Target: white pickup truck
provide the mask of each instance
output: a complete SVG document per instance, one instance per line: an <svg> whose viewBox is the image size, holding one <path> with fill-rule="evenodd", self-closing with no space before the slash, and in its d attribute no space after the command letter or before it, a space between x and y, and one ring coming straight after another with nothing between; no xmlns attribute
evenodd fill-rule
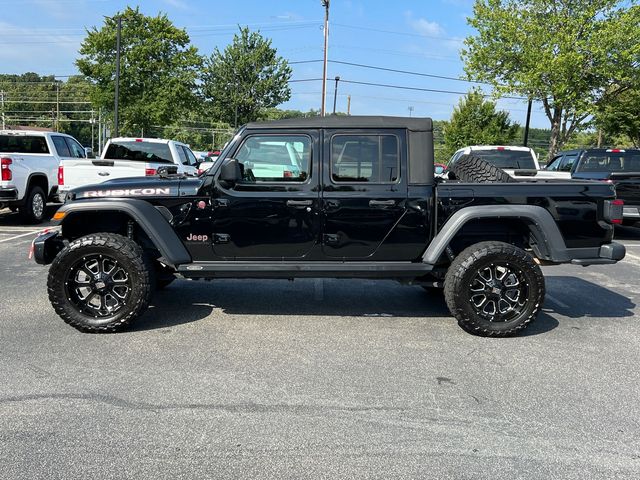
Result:
<svg viewBox="0 0 640 480"><path fill-rule="evenodd" d="M55 200L58 185L58 171L60 162L74 157L86 157L87 151L72 137L62 133L24 130L0 130L0 209L7 207L14 211L18 210L25 220L30 223L39 223L44 219L47 201Z"/></svg>
<svg viewBox="0 0 640 480"><path fill-rule="evenodd" d="M158 168L164 166L177 166L177 172L195 176L198 175L198 161L188 145L173 140L144 138L114 138L107 142L100 158L80 158L66 159L60 164L59 183L59 197L62 202L67 193L74 188L101 183L105 181L120 178L156 175Z"/></svg>

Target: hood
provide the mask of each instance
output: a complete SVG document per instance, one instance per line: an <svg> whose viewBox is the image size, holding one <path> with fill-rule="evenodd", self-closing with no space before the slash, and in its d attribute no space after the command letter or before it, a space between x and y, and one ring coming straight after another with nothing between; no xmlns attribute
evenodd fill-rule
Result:
<svg viewBox="0 0 640 480"><path fill-rule="evenodd" d="M166 178L155 176L145 177L119 178L96 184L83 186L72 190L67 194L65 202L89 198L142 198L146 199L155 198L186 196L196 195L203 183L203 178L174 176Z"/></svg>

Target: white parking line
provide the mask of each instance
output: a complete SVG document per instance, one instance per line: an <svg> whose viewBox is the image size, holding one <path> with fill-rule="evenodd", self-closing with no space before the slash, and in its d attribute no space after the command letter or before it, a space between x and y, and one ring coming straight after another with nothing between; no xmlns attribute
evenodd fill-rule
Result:
<svg viewBox="0 0 640 480"><path fill-rule="evenodd" d="M627 252L625 255L625 259L630 258L637 261L640 261L640 256L632 254L631 254Z"/></svg>
<svg viewBox="0 0 640 480"><path fill-rule="evenodd" d="M35 234L39 232L39 230L35 230L37 231L33 231L19 235L0 240L0 243L8 242L16 239L30 235L35 236Z"/></svg>

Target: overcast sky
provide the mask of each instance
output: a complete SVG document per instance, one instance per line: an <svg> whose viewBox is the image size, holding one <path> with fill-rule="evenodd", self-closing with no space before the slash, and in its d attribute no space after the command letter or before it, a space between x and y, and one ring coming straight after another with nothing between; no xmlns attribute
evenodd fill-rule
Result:
<svg viewBox="0 0 640 480"><path fill-rule="evenodd" d="M77 73L74 61L87 28L102 25L103 17L113 15L127 5L138 6L147 15L166 13L176 26L186 29L202 54L210 54L216 46L222 49L231 41L238 24L257 30L272 40L279 53L291 62L310 62L293 64L295 80L320 78L322 74L323 12L320 0L246 0L223 1L201 0L147 0L136 3L114 0L0 0L0 32L0 73L23 73L29 71L45 74L66 75ZM473 33L465 21L472 11L473 0L371 1L331 0L329 59L333 60L457 78L464 74L459 52L464 37ZM429 116L436 119L448 119L459 97L457 93L442 93L340 82L337 102L339 111L347 110L347 95L351 95L351 114L408 115L411 107L413 116ZM455 92L467 92L471 83L391 72L334 63L329 64L329 79L340 76L343 80ZM321 81L292 83L293 97L284 107L305 110L320 107ZM527 106L518 100L500 100L499 107L509 111L513 119L523 124ZM532 126L548 128L548 121L537 105L532 116ZM334 81L328 87L327 108L332 110Z"/></svg>

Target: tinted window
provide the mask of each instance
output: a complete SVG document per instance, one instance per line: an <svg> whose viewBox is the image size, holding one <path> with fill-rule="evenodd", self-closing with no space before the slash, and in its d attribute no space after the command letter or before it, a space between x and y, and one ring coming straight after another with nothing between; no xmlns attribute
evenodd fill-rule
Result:
<svg viewBox="0 0 640 480"><path fill-rule="evenodd" d="M578 154L573 154L575 155L566 155L564 158L562 162L562 166L560 167L560 171L569 172L570 172L576 159L577 159Z"/></svg>
<svg viewBox="0 0 640 480"><path fill-rule="evenodd" d="M75 141L69 138L65 138L67 144L68 144L71 154L72 157L79 158L85 158L86 156L85 152L83 147Z"/></svg>
<svg viewBox="0 0 640 480"><path fill-rule="evenodd" d="M473 150L472 155L482 158L494 165L501 168L512 169L537 169L531 153L528 151L506 150L495 150Z"/></svg>
<svg viewBox="0 0 640 480"><path fill-rule="evenodd" d="M562 155L553 158L546 168L546 170L555 171L557 171L560 165L562 159Z"/></svg>
<svg viewBox="0 0 640 480"><path fill-rule="evenodd" d="M64 137L58 136L54 136L52 137L55 148L59 157L71 157L70 149L65 141Z"/></svg>
<svg viewBox="0 0 640 480"><path fill-rule="evenodd" d="M397 137L390 135L337 135L332 138L331 145L331 173L333 182L344 182L397 183L399 176L399 158Z"/></svg>
<svg viewBox="0 0 640 480"><path fill-rule="evenodd" d="M0 153L12 153L35 154L47 154L49 151L45 138L41 136L3 135L0 135Z"/></svg>
<svg viewBox="0 0 640 480"><path fill-rule="evenodd" d="M246 138L234 157L244 166L244 180L254 182L306 181L309 177L311 161L311 143L309 137L301 135L261 136L257 135Z"/></svg>
<svg viewBox="0 0 640 480"><path fill-rule="evenodd" d="M589 153L585 153L576 170L582 172L640 172L640 152L623 152L617 153L609 152Z"/></svg>
<svg viewBox="0 0 640 480"><path fill-rule="evenodd" d="M168 144L163 143L147 142L125 141L127 142L112 142L105 153L104 159L119 159L150 162L164 162L173 163L171 152Z"/></svg>

